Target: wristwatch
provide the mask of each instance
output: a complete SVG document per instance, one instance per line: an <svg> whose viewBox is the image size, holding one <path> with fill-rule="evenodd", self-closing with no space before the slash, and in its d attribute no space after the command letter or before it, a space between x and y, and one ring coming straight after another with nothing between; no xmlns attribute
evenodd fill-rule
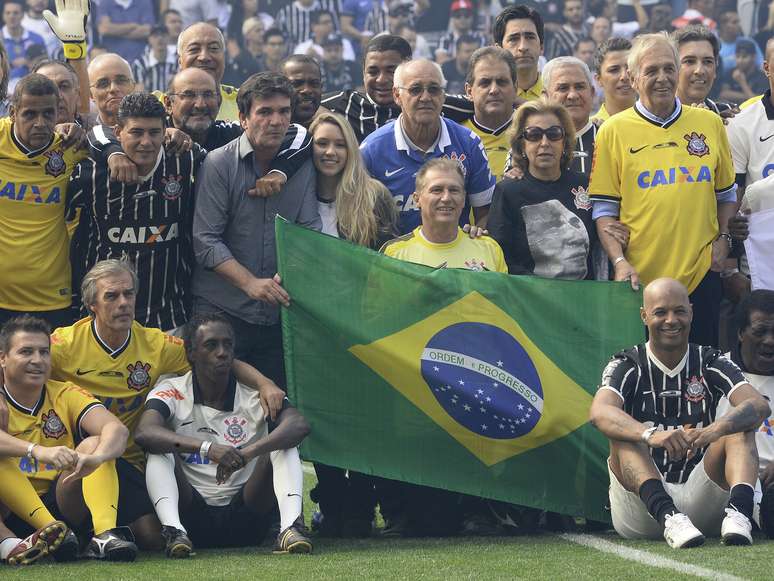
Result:
<svg viewBox="0 0 774 581"><path fill-rule="evenodd" d="M657 431L657 428L658 427L654 426L647 429L642 433L641 437L642 441L649 445L649 441L653 434Z"/></svg>

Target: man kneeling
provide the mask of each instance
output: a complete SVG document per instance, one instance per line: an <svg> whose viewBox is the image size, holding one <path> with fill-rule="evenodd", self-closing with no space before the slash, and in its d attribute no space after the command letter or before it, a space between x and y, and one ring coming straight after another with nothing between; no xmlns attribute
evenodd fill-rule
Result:
<svg viewBox="0 0 774 581"><path fill-rule="evenodd" d="M171 557L185 557L191 554L193 546L187 535L200 547L244 546L258 544L267 533L276 499L280 514L280 531L274 549L274 553L309 553L313 545L303 533L302 499L303 475L297 446L309 432L308 422L287 401L276 419L276 424L270 434L257 392L239 384L230 371L234 356L234 332L228 321L217 315L195 317L185 326L183 335L186 353L193 369L186 375L161 381L149 394L135 436L136 441L147 450L146 484L167 540L167 554Z"/></svg>
<svg viewBox="0 0 774 581"><path fill-rule="evenodd" d="M693 314L686 288L674 279L663 278L652 281L645 290L641 316L649 332L649 341L617 354L604 370L600 387L591 406L591 421L610 441L610 504L614 529L624 538L659 538L662 534L672 549L702 545L705 534L720 535L725 544L752 545L751 527L754 487L758 474L758 459L753 432L769 414L769 406L733 362L712 348L687 343ZM717 418L717 404L724 394L734 407L725 416Z"/></svg>

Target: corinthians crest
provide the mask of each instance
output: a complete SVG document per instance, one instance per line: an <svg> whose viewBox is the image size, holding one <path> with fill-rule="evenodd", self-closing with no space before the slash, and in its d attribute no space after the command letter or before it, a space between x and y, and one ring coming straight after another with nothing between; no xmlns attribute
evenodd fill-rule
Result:
<svg viewBox="0 0 774 581"><path fill-rule="evenodd" d="M691 376L685 390L685 397L689 402L697 403L703 400L705 396L705 388L703 380L703 377Z"/></svg>
<svg viewBox="0 0 774 581"><path fill-rule="evenodd" d="M237 416L233 416L224 420L226 427L224 434L225 439L232 445L236 445L244 441L247 436L243 427L246 423L246 420Z"/></svg>
<svg viewBox="0 0 774 581"><path fill-rule="evenodd" d="M64 173L66 169L66 164L63 157L63 152L60 150L52 150L42 154L49 159L48 160L45 166L45 173L54 177L58 177Z"/></svg>
<svg viewBox="0 0 774 581"><path fill-rule="evenodd" d="M181 184L182 176L177 175L177 176L172 175L161 179L164 188L161 195L167 200L172 201L178 199L182 193L183 187Z"/></svg>
<svg viewBox="0 0 774 581"><path fill-rule="evenodd" d="M150 373L151 365L148 363L143 364L140 360L133 364L129 364L127 368L129 375L127 382L129 388L137 391L141 391L148 388L150 385Z"/></svg>
<svg viewBox="0 0 774 581"><path fill-rule="evenodd" d="M699 134L695 132L692 132L683 136L688 141L687 150L689 154L699 157L702 157L710 153L709 147L706 143L706 136L703 134Z"/></svg>
<svg viewBox="0 0 774 581"><path fill-rule="evenodd" d="M42 423L42 430L45 437L52 439L57 439L67 433L67 431L62 421L53 409L50 409L48 413L43 413L41 417Z"/></svg>

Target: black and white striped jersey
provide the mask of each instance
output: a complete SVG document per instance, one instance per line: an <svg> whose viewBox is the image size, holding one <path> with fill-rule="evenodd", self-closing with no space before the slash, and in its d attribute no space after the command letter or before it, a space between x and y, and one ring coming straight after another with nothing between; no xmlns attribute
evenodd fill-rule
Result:
<svg viewBox="0 0 774 581"><path fill-rule="evenodd" d="M190 315L190 278L193 265L192 240L192 221L194 206L194 177L206 153L196 144L188 153L169 155L161 148L155 169L138 184L126 184L110 180L106 158L93 149L89 158L80 162L71 176L67 193L67 219L73 219L80 208L80 219L71 243L71 259L74 289L79 289L83 275L100 260L127 257L135 266L139 280L136 304L136 320L143 326L171 330L185 323Z"/></svg>
<svg viewBox="0 0 774 581"><path fill-rule="evenodd" d="M729 396L738 386L748 383L738 366L714 348L690 344L683 359L674 369L668 369L653 355L647 344L640 344L630 349L617 353L605 368L599 389L611 390L623 400L623 410L638 421L662 430L668 430L707 426L715 420L718 402L724 396ZM651 456L666 482L685 483L692 469L701 461L706 449L698 450L688 459L669 460L664 448L651 448Z"/></svg>
<svg viewBox="0 0 774 581"><path fill-rule="evenodd" d="M354 90L346 90L325 95L322 100L321 106L346 117L355 133L357 139L359 143L374 131L388 122L397 118L401 112L400 108L395 104L389 106L377 105L367 94Z"/></svg>
<svg viewBox="0 0 774 581"><path fill-rule="evenodd" d="M142 55L132 63L132 70L136 82L142 83L144 92L151 92L158 91L163 92L167 90L169 83L172 78L178 71L178 62L176 56L170 60L158 61L150 50L147 49Z"/></svg>
<svg viewBox="0 0 774 581"><path fill-rule="evenodd" d="M595 124L589 121L583 129L576 133L576 142L573 160L570 169L577 172L582 173L589 177L591 172L595 141L598 128Z"/></svg>
<svg viewBox="0 0 774 581"><path fill-rule="evenodd" d="M289 45L293 47L312 38L311 16L314 11L322 9L328 10L333 14L334 26L339 31L339 22L338 18L341 11L341 5L340 0L316 0L310 7L304 7L296 0L286 5L278 11L276 18L276 24L286 35Z"/></svg>

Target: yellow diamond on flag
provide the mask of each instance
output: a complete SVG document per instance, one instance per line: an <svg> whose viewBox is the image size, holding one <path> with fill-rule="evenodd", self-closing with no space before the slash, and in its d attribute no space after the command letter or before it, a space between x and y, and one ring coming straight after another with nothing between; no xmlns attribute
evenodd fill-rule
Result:
<svg viewBox="0 0 774 581"><path fill-rule="evenodd" d="M536 448L563 437L586 423L592 397L537 348L514 319L478 292L471 292L459 300L400 331L366 345L354 345L349 351L380 376L487 466Z"/></svg>

